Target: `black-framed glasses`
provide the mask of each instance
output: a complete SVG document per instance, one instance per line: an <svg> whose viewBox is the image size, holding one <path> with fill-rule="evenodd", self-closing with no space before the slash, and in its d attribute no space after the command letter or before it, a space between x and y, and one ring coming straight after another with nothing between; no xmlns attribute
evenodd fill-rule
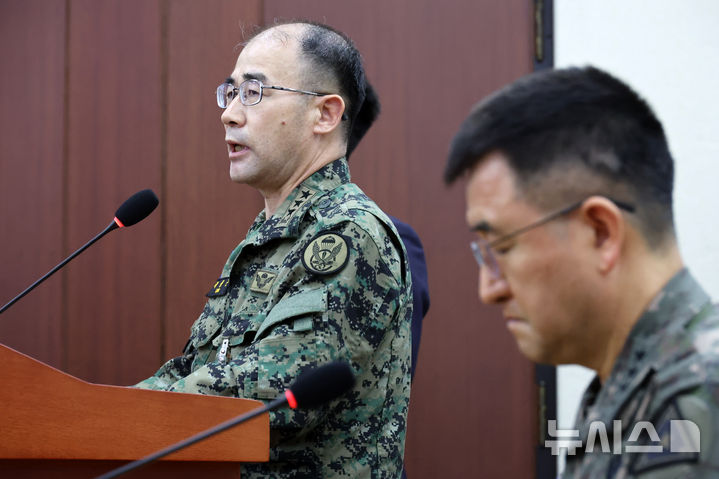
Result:
<svg viewBox="0 0 719 479"><path fill-rule="evenodd" d="M508 240L572 212L577 209L588 199L586 198L554 212L530 224L520 228L489 242L479 237L474 241L470 242L470 247L479 266L486 265L493 277L497 278L502 275L500 267L496 258L495 248ZM628 203L607 198L611 201L619 208L631 213L635 212L635 207Z"/></svg>
<svg viewBox="0 0 719 479"><path fill-rule="evenodd" d="M262 99L264 89L270 89L297 93L316 96L325 96L330 93L321 93L295 89L285 87L264 85L260 80L254 79L248 79L239 84L238 86L225 82L218 86L216 92L218 106L223 109L227 108L236 97L239 96L241 103L246 106L250 106L258 104Z"/></svg>

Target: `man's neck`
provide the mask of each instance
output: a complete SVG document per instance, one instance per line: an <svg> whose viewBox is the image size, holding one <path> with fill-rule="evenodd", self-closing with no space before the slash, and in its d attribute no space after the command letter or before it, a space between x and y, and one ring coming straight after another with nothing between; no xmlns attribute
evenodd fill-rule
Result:
<svg viewBox="0 0 719 479"><path fill-rule="evenodd" d="M613 309L610 313L614 318L606 339L603 343L602 353L591 367L595 369L602 383L606 382L633 328L653 300L665 286L683 267L683 263L676 245L673 245L659 255L653 253L648 261L634 264L625 279L618 287L617 300Z"/></svg>
<svg viewBox="0 0 719 479"><path fill-rule="evenodd" d="M278 188L270 191L264 190L260 190L265 202L265 217L269 218L274 215L293 190L313 174L328 164L338 159L344 155L344 150L341 148L332 148L318 154L306 162L292 174L288 181Z"/></svg>

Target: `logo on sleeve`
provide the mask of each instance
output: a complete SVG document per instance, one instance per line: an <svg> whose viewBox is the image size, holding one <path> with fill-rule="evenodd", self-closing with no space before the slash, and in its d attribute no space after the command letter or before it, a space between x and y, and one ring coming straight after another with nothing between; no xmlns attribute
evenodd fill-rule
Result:
<svg viewBox="0 0 719 479"><path fill-rule="evenodd" d="M302 261L305 268L312 273L324 275L334 273L345 267L349 257L349 249L347 240L341 235L333 233L321 233L310 242L303 252L302 257Z"/></svg>
<svg viewBox="0 0 719 479"><path fill-rule="evenodd" d="M206 292L206 296L210 298L222 296L226 294L228 290L229 284L230 284L229 277L220 278L215 282L213 286L207 294Z"/></svg>
<svg viewBox="0 0 719 479"><path fill-rule="evenodd" d="M271 288L273 283L277 276L277 273L272 271L266 270L258 270L255 274L251 283L250 290L254 292L264 294L268 294Z"/></svg>

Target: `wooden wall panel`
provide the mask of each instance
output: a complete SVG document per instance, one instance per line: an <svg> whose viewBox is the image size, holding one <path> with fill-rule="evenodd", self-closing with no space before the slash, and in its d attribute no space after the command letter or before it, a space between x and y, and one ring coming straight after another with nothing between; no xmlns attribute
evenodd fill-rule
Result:
<svg viewBox="0 0 719 479"><path fill-rule="evenodd" d="M521 356L497 309L483 307L477 298L477 267L469 252L469 237L464 217L464 185L458 185L448 192L440 181L450 140L474 103L495 89L531 71L531 2L522 0L507 2L456 1L441 5L427 1L415 6L408 21L406 54L408 58L406 87L411 107L398 120L407 123L406 155L414 160L409 171L412 195L410 220L426 243L433 309L426 322L411 411L407 458L409 471L422 477L531 477L534 471L536 390L533 385L533 365ZM438 442L442 445L441 457L460 458L450 465L433 459L429 453Z"/></svg>
<svg viewBox="0 0 719 479"><path fill-rule="evenodd" d="M130 195L143 188L153 188L159 195L161 183L160 157L162 141L161 116L161 3L157 0L72 0L70 6L68 123L67 244L71 251L109 224L117 207ZM86 380L125 384L137 381L137 368L161 361L159 352L161 311L159 279L161 272L160 235L161 215L156 213L143 222L129 228L113 232L75 261L66 271L68 334L65 350L67 356L66 371Z"/></svg>
<svg viewBox="0 0 719 479"><path fill-rule="evenodd" d="M41 0L12 0L0 2L0 57L2 61L0 80L0 302L2 306L62 260L63 201L62 196L64 120L65 3L60 1L49 4ZM60 366L62 345L61 278L57 275L44 283L0 316L0 341L55 366Z"/></svg>
<svg viewBox="0 0 719 479"><path fill-rule="evenodd" d="M465 0L438 2L427 0L344 2L310 0L277 0L265 3L265 22L278 18L307 18L323 21L351 35L363 55L369 79L375 85L383 105L382 114L350 161L354 180L388 212L409 222L422 237L428 262L432 306L425 322L411 401L406 460L409 478L464 477L532 477L534 468L536 390L533 384L533 366L520 355L497 310L481 306L477 298L477 268L468 248L470 236L464 221L463 186L447 189L440 180L450 140L472 105L487 93L532 70L531 43L531 2L520 0L501 2Z"/></svg>
<svg viewBox="0 0 719 479"><path fill-rule="evenodd" d="M165 357L178 355L189 336L189 327L201 311L206 299L204 295L218 277L231 250L241 241L254 218L264 205L259 194L249 186L233 184L229 177L229 164L220 115L222 111L216 104L215 89L232 71L239 51L235 46L242 41L243 30L260 22L260 1L213 0L209 1L176 0L169 2L168 14L167 137L166 186L163 200L167 224L166 246L167 264L165 273L166 295ZM158 365L147 365L146 373L151 374Z"/></svg>
<svg viewBox="0 0 719 479"><path fill-rule="evenodd" d="M440 180L450 139L472 104L492 90L531 70L531 3L525 0L492 1L488 0L408 0L349 2L326 0L213 0L202 2L189 0L6 0L0 3L0 54L5 65L0 80L0 250L0 295L8 299L106 226L120 202L139 189L153 188L161 197L160 209L144 222L108 236L0 318L0 341L88 380L123 385L142 379L179 350L229 252L242 238L263 201L252 188L234 185L227 176L228 163L213 90L232 70L244 28L280 17L310 17L348 32L363 53L369 78L378 90L383 106L381 117L351 159L354 180L388 212L409 222L422 237L428 260L432 307L426 320L411 405L406 460L409 478L462 477L532 477L536 398L531 364L520 356L496 309L481 306L477 298L477 269L468 251L462 185L447 190Z"/></svg>

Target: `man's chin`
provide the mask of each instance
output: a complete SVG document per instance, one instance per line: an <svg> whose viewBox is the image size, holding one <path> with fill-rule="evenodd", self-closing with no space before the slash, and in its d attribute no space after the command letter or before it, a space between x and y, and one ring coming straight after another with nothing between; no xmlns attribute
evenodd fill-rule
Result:
<svg viewBox="0 0 719 479"><path fill-rule="evenodd" d="M247 184L251 185L254 183L254 179L256 175L244 168L238 167L240 165L231 164L229 171L229 176L232 181L236 183L243 184Z"/></svg>
<svg viewBox="0 0 719 479"><path fill-rule="evenodd" d="M548 351L532 337L528 333L524 328L518 328L516 329L510 329L514 338L518 349L521 354L532 362L546 364L551 364L552 353Z"/></svg>
<svg viewBox="0 0 719 479"><path fill-rule="evenodd" d="M241 175L236 175L230 174L230 178L232 182L240 184L249 184L249 182L246 177L245 177Z"/></svg>

